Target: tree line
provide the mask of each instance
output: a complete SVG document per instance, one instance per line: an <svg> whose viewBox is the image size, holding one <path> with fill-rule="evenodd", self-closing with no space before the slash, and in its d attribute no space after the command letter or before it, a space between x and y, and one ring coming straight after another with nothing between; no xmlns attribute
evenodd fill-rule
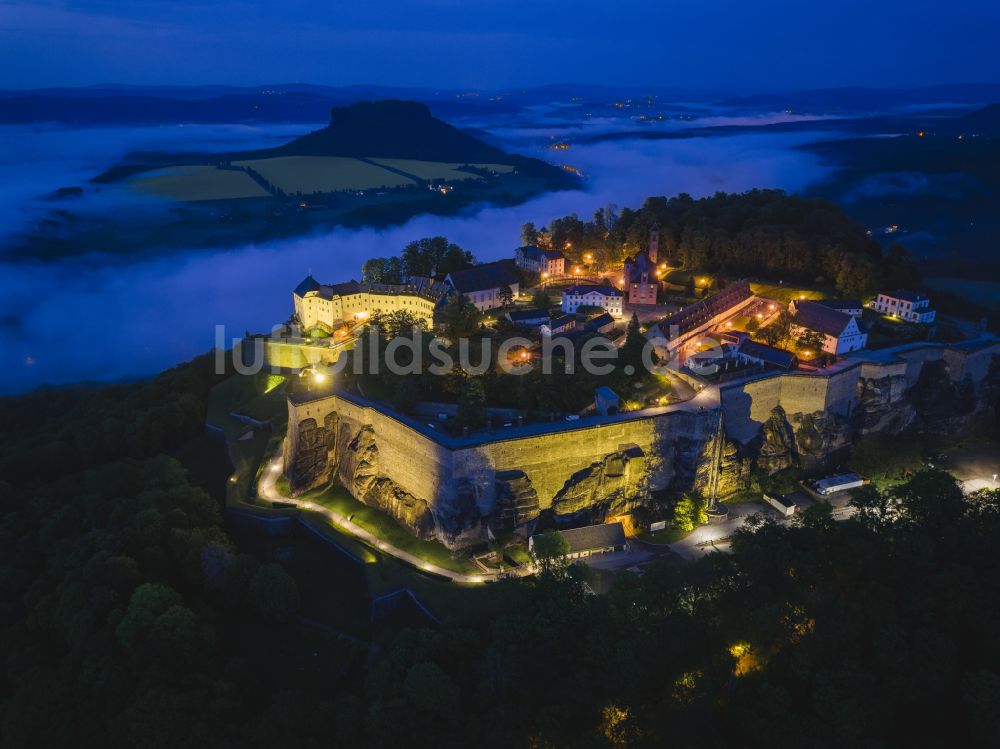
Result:
<svg viewBox="0 0 1000 749"><path fill-rule="evenodd" d="M721 193L698 199L684 193L671 198L651 197L638 209L607 207L598 209L589 221L574 214L556 219L541 229L530 223L522 227L521 242L564 251L574 264L587 262L587 254L598 268L617 266L628 256L647 248L652 227L659 227L659 257L686 268L731 277L758 277L809 284L833 284L843 296L868 296L880 286L911 287L920 282L916 265L906 250L897 244L884 249L867 232L832 201L789 195L780 190L756 189L737 194Z"/></svg>

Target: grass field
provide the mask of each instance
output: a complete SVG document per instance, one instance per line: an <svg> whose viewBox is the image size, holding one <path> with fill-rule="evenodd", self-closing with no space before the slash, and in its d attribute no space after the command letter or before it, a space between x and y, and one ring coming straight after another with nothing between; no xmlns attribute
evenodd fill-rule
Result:
<svg viewBox="0 0 1000 749"><path fill-rule="evenodd" d="M345 157L289 156L247 161L234 162L234 166L245 166L255 171L268 182L289 194L374 189L382 187L395 187L415 185L413 180L357 159Z"/></svg>
<svg viewBox="0 0 1000 749"><path fill-rule="evenodd" d="M785 303L801 299L810 300L816 300L835 296L832 290L826 291L815 288L808 288L785 285L757 283L751 283L751 290L756 296Z"/></svg>
<svg viewBox="0 0 1000 749"><path fill-rule="evenodd" d="M249 198L270 197L268 193L248 175L240 171L218 169L212 166L174 166L148 173L134 180L131 184L138 190L179 201L202 201Z"/></svg>
<svg viewBox="0 0 1000 749"><path fill-rule="evenodd" d="M310 497L313 501L349 518L356 524L381 539L403 550L418 556L422 559L444 568L463 573L475 573L480 570L471 560L464 558L453 558L451 553L443 544L433 541L426 541L416 538L409 529L404 528L387 514L366 505L353 498L344 487L330 487L317 496Z"/></svg>
<svg viewBox="0 0 1000 749"><path fill-rule="evenodd" d="M420 179L429 181L440 179L453 181L473 179L480 180L482 176L458 169L464 164L404 159L396 159L374 158L370 160L377 163L412 175ZM494 164L475 164L470 166L487 169L503 173L508 173L513 170L513 166Z"/></svg>

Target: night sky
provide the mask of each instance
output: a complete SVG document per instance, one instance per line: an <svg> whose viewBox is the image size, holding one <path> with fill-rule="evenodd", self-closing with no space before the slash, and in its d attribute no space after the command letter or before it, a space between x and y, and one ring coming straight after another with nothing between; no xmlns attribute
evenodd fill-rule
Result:
<svg viewBox="0 0 1000 749"><path fill-rule="evenodd" d="M555 83L640 84L746 92L846 85L903 86L1000 80L1000 56L990 51L1000 34L1000 4L994 0L961 0L944 4L927 0L759 0L611 1L495 0L393 0L242 2L167 0L0 0L0 86L14 88L105 83L160 84L307 82L337 85L363 83L412 86L497 88Z"/></svg>

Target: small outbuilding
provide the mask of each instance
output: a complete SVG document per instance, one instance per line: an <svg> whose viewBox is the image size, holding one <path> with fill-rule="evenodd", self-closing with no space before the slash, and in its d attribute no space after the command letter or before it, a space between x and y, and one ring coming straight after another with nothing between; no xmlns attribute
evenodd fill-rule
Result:
<svg viewBox="0 0 1000 749"><path fill-rule="evenodd" d="M795 502L788 498L782 495L774 495L763 493L763 499L784 517L789 517L797 511L797 506Z"/></svg>
<svg viewBox="0 0 1000 749"><path fill-rule="evenodd" d="M606 386L601 386L595 389L595 407L599 414L603 416L617 415L620 410L620 398L613 390Z"/></svg>
<svg viewBox="0 0 1000 749"><path fill-rule="evenodd" d="M863 486L865 482L860 476L854 473L844 473L819 479L814 482L814 487L817 493L824 496L830 495L838 492L845 491Z"/></svg>
<svg viewBox="0 0 1000 749"><path fill-rule="evenodd" d="M604 524L557 531L566 541L568 545L567 559L580 559L594 555L612 553L624 551L627 545L624 528L621 522L613 522ZM529 550L534 551L534 543L537 536L532 536L529 540Z"/></svg>

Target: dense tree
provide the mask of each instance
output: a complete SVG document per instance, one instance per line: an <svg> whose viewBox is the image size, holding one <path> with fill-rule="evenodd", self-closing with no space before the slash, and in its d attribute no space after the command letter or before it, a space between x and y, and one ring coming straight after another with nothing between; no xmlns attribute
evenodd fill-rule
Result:
<svg viewBox="0 0 1000 749"><path fill-rule="evenodd" d="M512 306L514 299L513 290L509 285L503 285L498 292L498 298L502 306Z"/></svg>
<svg viewBox="0 0 1000 749"><path fill-rule="evenodd" d="M482 381L475 377L470 377L466 381L462 389L458 402L458 406L455 420L459 428L466 428L471 431L480 427L485 423L486 415L486 394Z"/></svg>
<svg viewBox="0 0 1000 749"><path fill-rule="evenodd" d="M443 279L448 273L470 267L475 263L472 253L449 241L443 235L411 241L404 247L401 255L403 275L432 277Z"/></svg>
<svg viewBox="0 0 1000 749"><path fill-rule="evenodd" d="M804 329L798 338L797 343L800 348L814 352L818 352L822 351L825 340L825 336L822 332L809 329Z"/></svg>
<svg viewBox="0 0 1000 749"><path fill-rule="evenodd" d="M696 200L685 193L669 199L661 197L648 198L640 209L600 210L592 221L582 222L575 214L552 221L548 227L553 247L566 252L571 262L582 262L585 251L596 252L612 263L647 246L651 226L659 224L661 255L675 263L702 272L726 274L730 276L756 276L814 284L819 276L834 280L840 293L846 296L866 296L883 280L898 279L903 287L916 285L915 267L901 250L890 248L884 256L878 243L833 203L820 199L791 196L777 190L753 190L740 194L720 193Z"/></svg>
<svg viewBox="0 0 1000 749"><path fill-rule="evenodd" d="M569 543L562 534L554 530L549 530L535 536L533 540L533 556L540 569L544 572L553 572L564 569L567 563L567 556L570 550Z"/></svg>
<svg viewBox="0 0 1000 749"><path fill-rule="evenodd" d="M403 280L403 263L400 257L393 256L386 258L370 258L362 264L362 281L370 283L400 284Z"/></svg>
<svg viewBox="0 0 1000 749"><path fill-rule="evenodd" d="M708 519L705 509L705 502L697 496L685 495L676 501L674 508L672 522L673 527L681 531L688 532L693 531L695 527L707 523Z"/></svg>
<svg viewBox="0 0 1000 749"><path fill-rule="evenodd" d="M441 310L440 317L444 334L453 341L472 336L479 330L482 316L480 312L475 306L465 295L458 293L451 293Z"/></svg>
<svg viewBox="0 0 1000 749"><path fill-rule="evenodd" d="M535 309L548 310L551 308L551 299L547 292L541 289L537 289L533 294L531 303L531 307Z"/></svg>
<svg viewBox="0 0 1000 749"><path fill-rule="evenodd" d="M637 316L634 312L626 329L626 339L620 350L618 362L619 366L626 375L637 378L646 374L643 359L643 352L648 341L641 331L640 324Z"/></svg>

